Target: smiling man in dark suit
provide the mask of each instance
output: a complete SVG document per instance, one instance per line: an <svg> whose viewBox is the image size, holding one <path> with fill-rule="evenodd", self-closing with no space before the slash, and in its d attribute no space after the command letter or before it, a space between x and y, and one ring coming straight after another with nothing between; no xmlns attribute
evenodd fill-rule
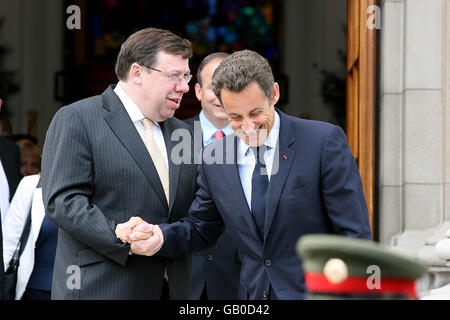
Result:
<svg viewBox="0 0 450 320"><path fill-rule="evenodd" d="M218 239L216 246L203 251L192 253L192 290L191 299L222 300L233 300L237 299L240 280L240 258L236 247L227 230ZM189 124L196 135L196 139L201 140L203 147L233 132L229 124L227 116L223 109L221 104L212 90L211 85L212 76L214 71L223 59L230 55L224 52L216 52L210 54L203 59L198 68L197 73L197 82L195 86L196 97L201 103L202 111L197 115L184 121ZM200 128L195 129L195 126L200 126Z"/></svg>
<svg viewBox="0 0 450 320"><path fill-rule="evenodd" d="M143 224L135 226L133 221L124 224L123 228L132 228L132 233L127 236L142 255L153 255L159 257L174 257L215 243L225 224L241 255L241 281L246 290L240 294L240 299L304 299L305 283L302 263L295 250L296 241L303 235L314 233L340 234L350 237L372 239L366 204L359 172L343 131L339 127L326 123L300 119L286 115L274 107L279 99L279 86L275 81L268 61L256 52L245 50L233 53L218 66L213 75L212 88L224 107L234 133L208 146L204 149L197 182L199 190L186 218L179 222L157 225Z"/></svg>
<svg viewBox="0 0 450 320"><path fill-rule="evenodd" d="M21 162L20 157L20 150L15 144L4 138L0 137L0 212L1 216L0 225L0 266L3 266L3 262L2 230L1 226L9 206L10 201L11 201L21 177L20 172L20 166ZM3 267L0 267L0 288L3 288ZM0 300L2 300L4 292L0 289ZM2 99L0 99L0 111L3 103Z"/></svg>
<svg viewBox="0 0 450 320"><path fill-rule="evenodd" d="M187 164L175 164L170 157L175 143L170 139L173 131L180 128L190 133L188 125L173 117L175 110L179 108L182 97L189 89L188 83L191 78L188 60L192 55L191 43L166 30L147 28L132 34L122 45L116 63L116 72L119 82L116 86L112 85L101 95L82 100L62 108L56 113L48 130L43 152L42 171L43 197L47 214L59 227L58 239L53 278L52 299L189 299L191 286L190 275L190 255L184 254L172 259L134 255L135 248L118 240L115 234L116 225L135 216L160 223L173 222L185 216L194 197L196 170L193 160ZM70 270L78 271L79 285L67 287L68 276L75 277L78 273L68 274Z"/></svg>

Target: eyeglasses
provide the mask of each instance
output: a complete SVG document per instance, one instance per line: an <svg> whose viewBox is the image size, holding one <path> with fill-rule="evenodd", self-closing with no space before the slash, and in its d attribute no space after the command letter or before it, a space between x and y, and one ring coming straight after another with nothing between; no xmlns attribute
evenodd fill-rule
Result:
<svg viewBox="0 0 450 320"><path fill-rule="evenodd" d="M144 66L146 69L150 69L159 72L164 75L168 77L171 81L175 82L179 82L184 79L187 82L185 83L189 83L192 78L193 75L191 74L187 74L171 73L165 72L161 70L152 67L148 67Z"/></svg>

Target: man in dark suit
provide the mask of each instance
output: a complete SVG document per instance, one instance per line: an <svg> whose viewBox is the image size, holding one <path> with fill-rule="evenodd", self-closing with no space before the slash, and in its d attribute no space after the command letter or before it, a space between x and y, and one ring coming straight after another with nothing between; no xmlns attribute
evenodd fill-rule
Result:
<svg viewBox="0 0 450 320"><path fill-rule="evenodd" d="M343 131L338 127L327 123L304 120L289 116L275 108L280 92L267 60L255 52L245 50L236 52L222 61L214 73L212 83L213 91L222 103L235 134L227 136L203 149L202 163L199 167L198 190L187 218L175 223L158 225L143 224L136 226L132 221L119 226L132 228L132 232L128 237L141 254L162 257L173 257L210 245L216 241L225 225L238 248L241 258L241 282L246 289L239 297L243 299L304 299L305 283L301 260L296 253L295 246L298 239L305 234L318 233L340 234L351 237L371 239L371 232L366 204L359 172Z"/></svg>
<svg viewBox="0 0 450 320"><path fill-rule="evenodd" d="M1 215L0 224L0 266L3 266L3 259L2 223L1 223L6 215L7 210L17 187L21 177L20 172L20 166L21 162L20 157L20 150L15 144L6 139L0 137L0 217ZM3 282L3 267L0 267L0 288L4 289ZM4 292L0 289L0 300L2 300ZM2 106L2 101L0 98L0 111Z"/></svg>
<svg viewBox="0 0 450 320"><path fill-rule="evenodd" d="M227 230L218 239L216 246L203 251L192 253L192 288L191 299L214 300L233 300L237 299L240 279L240 259L239 254ZM221 52L216 52L205 57L200 64L197 71L197 82L195 86L196 97L201 103L202 111L197 115L184 121L190 125L196 136L196 141L202 141L202 146L206 146L220 138L233 132L228 122L228 119L219 101L211 89L211 84L212 74L221 61L230 54ZM199 155L202 150L198 150Z"/></svg>
<svg viewBox="0 0 450 320"><path fill-rule="evenodd" d="M48 130L43 152L42 167L43 197L47 215L58 225L59 229L52 287L52 299L158 299L162 298L189 299L191 286L190 271L190 255L182 254L173 259L135 255L135 246L119 241L115 234L116 224L135 216L161 223L173 222L185 216L194 197L196 185L196 164L175 164L170 157L174 144L170 137L174 131L181 128L190 133L189 126L173 117L175 110L179 108L182 97L189 89L188 83L191 78L188 61L192 54L190 42L164 30L149 28L134 33L122 45L116 63L116 73L120 82L115 86L110 86L103 94L79 101L62 108L56 113Z"/></svg>

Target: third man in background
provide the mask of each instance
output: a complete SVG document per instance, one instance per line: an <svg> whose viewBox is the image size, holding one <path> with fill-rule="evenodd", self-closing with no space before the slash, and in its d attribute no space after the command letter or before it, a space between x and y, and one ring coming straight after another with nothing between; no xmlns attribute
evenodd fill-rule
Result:
<svg viewBox="0 0 450 320"><path fill-rule="evenodd" d="M227 230L218 239L217 246L212 248L192 254L192 288L191 299L195 300L202 299L216 300L223 299L237 299L238 295L240 266L240 261L239 254ZM202 111L197 115L184 121L190 125L196 134L195 138L202 142L202 146L206 146L210 143L232 133L233 131L230 126L226 115L221 104L214 93L211 88L211 81L214 71L223 59L230 55L223 52L216 52L205 57L200 64L197 73L197 82L195 86L196 97L201 103ZM196 131L195 126L200 126Z"/></svg>

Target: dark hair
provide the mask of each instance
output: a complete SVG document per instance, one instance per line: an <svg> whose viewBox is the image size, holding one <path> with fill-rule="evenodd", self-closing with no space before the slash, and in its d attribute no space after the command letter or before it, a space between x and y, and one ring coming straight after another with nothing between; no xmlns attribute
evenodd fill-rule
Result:
<svg viewBox="0 0 450 320"><path fill-rule="evenodd" d="M115 69L118 80L126 80L128 77L128 73L132 64L137 63L149 67L156 63L157 55L159 52L163 51L170 54L179 55L186 59L192 58L192 49L190 41L182 38L167 30L152 28L147 28L136 32L130 36L128 38L122 45L116 61Z"/></svg>
<svg viewBox="0 0 450 320"><path fill-rule="evenodd" d="M240 92L249 84L254 81L258 83L267 98L271 97L273 91L274 77L269 62L263 57L256 52L249 50L242 50L234 53L222 61L213 74L211 87L214 93L222 103L220 92L223 88L235 92Z"/></svg>
<svg viewBox="0 0 450 320"><path fill-rule="evenodd" d="M197 73L197 81L202 87L202 82L201 73L206 65L210 62L217 59L223 60L231 54L224 52L216 52L208 55L202 60L198 68Z"/></svg>
<svg viewBox="0 0 450 320"><path fill-rule="evenodd" d="M21 151L22 155L30 155L38 157L40 157L42 152L41 147L36 143L34 143L30 141L23 140L23 141L16 143L19 147Z"/></svg>
<svg viewBox="0 0 450 320"><path fill-rule="evenodd" d="M16 143L22 140L28 140L34 143L38 144L38 142L37 138L28 134L14 134L13 137L13 141Z"/></svg>

